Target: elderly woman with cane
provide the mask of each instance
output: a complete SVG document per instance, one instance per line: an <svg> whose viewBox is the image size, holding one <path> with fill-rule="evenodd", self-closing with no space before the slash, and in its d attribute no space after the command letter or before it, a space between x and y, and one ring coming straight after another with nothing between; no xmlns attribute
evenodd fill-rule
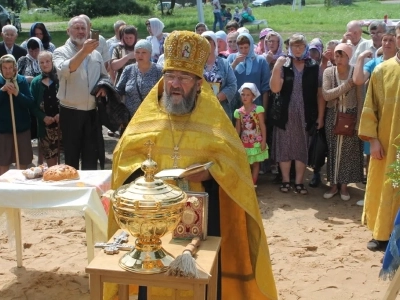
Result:
<svg viewBox="0 0 400 300"><path fill-rule="evenodd" d="M33 156L31 143L30 124L30 118L29 109L33 107L34 101L29 89L29 86L24 76L18 75L16 61L12 55L7 54L0 58L0 150L0 176L8 171L10 164L16 162L18 169L26 169L28 165L32 162Z"/></svg>

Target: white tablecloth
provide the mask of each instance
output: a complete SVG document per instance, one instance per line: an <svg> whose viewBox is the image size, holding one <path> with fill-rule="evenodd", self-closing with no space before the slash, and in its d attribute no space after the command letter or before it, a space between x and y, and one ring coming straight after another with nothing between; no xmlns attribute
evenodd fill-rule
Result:
<svg viewBox="0 0 400 300"><path fill-rule="evenodd" d="M29 180L25 178L20 170L10 170L0 177L0 215L13 209L41 209L72 210L83 211L91 220L105 238L107 235L107 220L106 207L107 203L101 204L100 196L110 188L111 170L101 171L79 171L80 179L68 181L50 182L45 182L40 179ZM92 234L90 231L90 237L92 240Z"/></svg>
<svg viewBox="0 0 400 300"><path fill-rule="evenodd" d="M100 198L103 193L110 189L111 170L91 171L78 171L81 179L68 181L50 182L45 182L41 179L27 180L20 170L10 170L0 177L0 213L2 208L39 209L51 209L74 210L83 211L88 214L93 221L104 234L107 230L107 216L106 212L108 203L102 203Z"/></svg>

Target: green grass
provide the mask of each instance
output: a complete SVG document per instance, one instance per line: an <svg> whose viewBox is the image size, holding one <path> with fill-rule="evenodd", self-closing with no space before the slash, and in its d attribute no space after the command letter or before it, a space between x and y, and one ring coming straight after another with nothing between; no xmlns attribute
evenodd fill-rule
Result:
<svg viewBox="0 0 400 300"><path fill-rule="evenodd" d="M350 6L342 6L332 7L328 9L323 6L306 6L300 11L298 10L292 11L291 6L283 6L261 7L253 8L253 13L257 19L266 19L268 22L268 26L280 33L284 39L297 32L303 33L310 40L315 37L320 37L324 43L331 39L337 39L341 37L346 29L346 25L350 20L365 19L383 19L384 14L388 14L389 18L400 18L400 12L398 15L390 13L398 8L398 4L386 4L375 1L368 2L357 2ZM148 35L146 30L145 23L146 19L153 17L158 17L165 23L165 32L170 32L174 30L182 29L193 31L195 26L198 22L197 11L195 7L188 8L176 9L173 15L169 16L161 16L161 12L155 12L150 16L124 15L97 18L92 20L93 28L99 29L104 37L108 38L113 36L112 25L118 19L123 19L129 24L133 24L138 28L139 34L139 38L144 38ZM54 44L58 46L63 45L66 39L66 24L51 29ZM204 14L206 23L212 30L213 19L212 8L209 6L204 6ZM256 26L250 26L249 28L257 41L258 32ZM19 37L18 42L27 39L28 32L22 32ZM44 23L52 21L59 21L66 20L58 17L58 19L45 19ZM321 3L321 0L306 0L307 5L312 1ZM21 16L22 22L27 22L23 13ZM231 3L230 7L236 6Z"/></svg>
<svg viewBox="0 0 400 300"><path fill-rule="evenodd" d="M64 21L68 20L68 18L64 18L55 14L51 13L37 13L29 14L27 10L24 10L19 13L20 19L21 19L23 23L46 22L51 22Z"/></svg>

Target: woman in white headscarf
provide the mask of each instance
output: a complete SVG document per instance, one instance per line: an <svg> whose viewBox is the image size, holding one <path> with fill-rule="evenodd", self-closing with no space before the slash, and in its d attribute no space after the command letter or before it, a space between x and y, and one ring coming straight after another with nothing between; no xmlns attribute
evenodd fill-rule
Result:
<svg viewBox="0 0 400 300"><path fill-rule="evenodd" d="M233 113L230 106L230 102L234 99L237 89L236 78L233 70L229 64L226 59L218 56L218 46L217 37L215 33L211 31L207 31L201 34L209 41L211 47L211 51L205 66L203 75L207 82L209 82L216 96L227 115L233 121Z"/></svg>
<svg viewBox="0 0 400 300"><path fill-rule="evenodd" d="M163 54L164 52L164 42L166 38L168 35L167 33L163 33L164 25L158 18L151 18L146 21L146 26L148 31L150 35L145 39L148 40L152 45L152 53L151 60L156 63L157 63L159 56Z"/></svg>
<svg viewBox="0 0 400 300"><path fill-rule="evenodd" d="M0 58L0 147L0 175L8 171L10 165L16 162L16 150L19 155L20 168L25 170L32 161L33 157L31 142L30 126L29 109L33 107L34 101L25 78L21 75L17 75L17 71L15 59L12 55L7 54ZM10 94L12 98L14 105L13 105L15 121L14 126L12 121L10 101ZM13 126L15 127L18 144L18 149L15 149L13 139Z"/></svg>
<svg viewBox="0 0 400 300"><path fill-rule="evenodd" d="M31 37L27 42L27 47L28 51L27 55L19 58L17 62L17 68L18 74L24 76L29 85L33 79L33 78L41 74L41 70L38 61L38 56L41 51L43 51L43 45L40 39L36 37ZM30 131L31 135L31 139L35 139L38 138L37 129L37 121L35 116L31 112L31 129ZM43 157L41 152L41 148L39 146L38 151L39 151L38 156L38 164L43 164Z"/></svg>
<svg viewBox="0 0 400 300"><path fill-rule="evenodd" d="M17 64L18 74L25 76L29 84L33 78L41 74L41 70L37 59L40 52L43 51L43 45L40 39L36 37L31 37L27 43L27 47L28 51L27 55L19 58Z"/></svg>

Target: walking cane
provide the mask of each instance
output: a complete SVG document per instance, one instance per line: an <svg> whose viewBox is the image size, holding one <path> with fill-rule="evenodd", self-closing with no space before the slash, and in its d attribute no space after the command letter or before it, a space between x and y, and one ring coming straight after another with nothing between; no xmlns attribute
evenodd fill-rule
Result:
<svg viewBox="0 0 400 300"><path fill-rule="evenodd" d="M18 146L17 135L16 131L15 118L12 94L9 94L10 106L11 110L12 124L13 134L15 153L16 157L16 161L17 169L20 169L19 155Z"/></svg>
<svg viewBox="0 0 400 300"><path fill-rule="evenodd" d="M58 138L57 145L58 156L57 159L57 164L60 164L60 158L61 158L60 156L61 152L60 141L61 131L59 121L57 125L58 126L57 131Z"/></svg>

